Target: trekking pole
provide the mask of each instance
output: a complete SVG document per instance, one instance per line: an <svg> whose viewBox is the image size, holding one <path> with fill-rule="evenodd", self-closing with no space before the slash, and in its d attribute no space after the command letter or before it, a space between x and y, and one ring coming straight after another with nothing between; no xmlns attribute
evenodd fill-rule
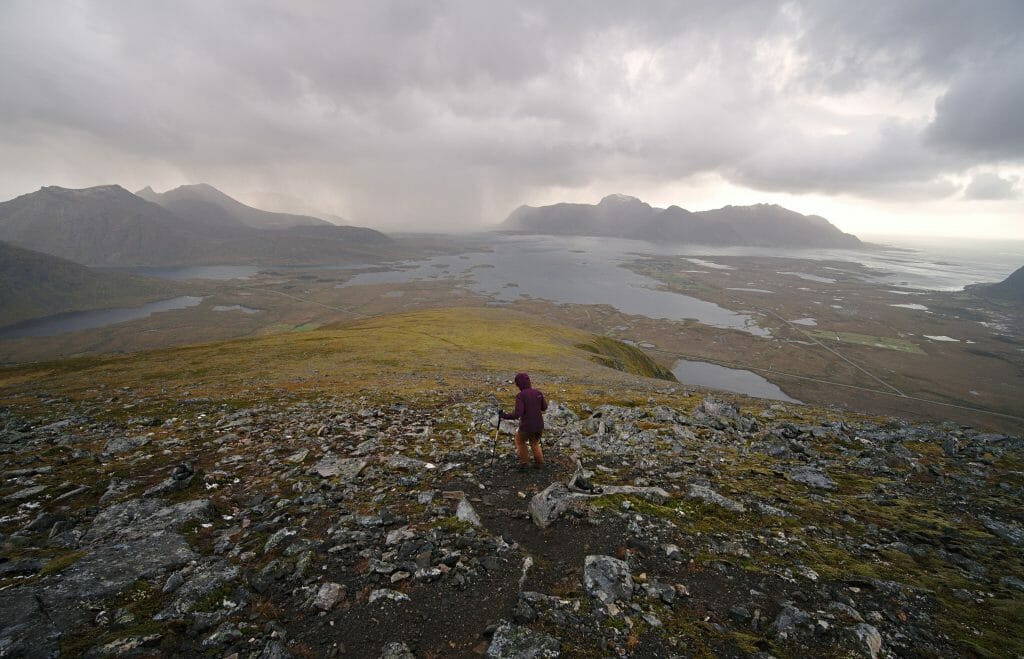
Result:
<svg viewBox="0 0 1024 659"><path fill-rule="evenodd" d="M500 411L497 414L496 428L492 444L492 448L490 465L492 468L496 452L496 448L498 437L500 430L500 426L501 422Z"/></svg>

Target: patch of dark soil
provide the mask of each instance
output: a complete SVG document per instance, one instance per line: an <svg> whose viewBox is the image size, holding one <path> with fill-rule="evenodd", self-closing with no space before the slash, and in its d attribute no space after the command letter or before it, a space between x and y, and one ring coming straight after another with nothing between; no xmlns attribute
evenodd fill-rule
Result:
<svg viewBox="0 0 1024 659"><path fill-rule="evenodd" d="M472 578L464 589L457 589L441 583L428 583L404 589L410 597L410 601L394 602L385 599L370 604L357 596L346 611L340 608L324 614L313 611L304 616L296 616L285 625L291 636L314 656L331 656L332 651L344 650L347 657L378 657L384 646L393 641L405 642L417 657L480 657L474 650L487 640L481 635L487 627L503 617L507 617L516 602L519 563L506 557L500 562L500 569ZM327 580L341 576L327 574Z"/></svg>

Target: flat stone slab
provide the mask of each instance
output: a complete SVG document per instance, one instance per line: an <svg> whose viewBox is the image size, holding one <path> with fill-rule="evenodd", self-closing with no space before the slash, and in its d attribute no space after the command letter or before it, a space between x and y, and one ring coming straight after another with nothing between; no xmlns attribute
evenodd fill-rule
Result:
<svg viewBox="0 0 1024 659"><path fill-rule="evenodd" d="M129 452L146 445L150 442L150 438L143 436L139 436L128 438L122 437L109 440L104 449L103 453L107 455L112 455Z"/></svg>
<svg viewBox="0 0 1024 659"><path fill-rule="evenodd" d="M813 487L826 490L835 490L837 487L836 483L820 470L812 467L795 467L789 471L789 476L791 480Z"/></svg>
<svg viewBox="0 0 1024 659"><path fill-rule="evenodd" d="M324 478L339 478L344 481L349 481L356 478L368 464L367 459L357 458L338 458L332 455L325 457L316 464L314 468L315 473Z"/></svg>
<svg viewBox="0 0 1024 659"><path fill-rule="evenodd" d="M708 487L694 484L690 486L687 496L692 499L694 499L719 506L735 512L746 512L746 507L741 503L730 499Z"/></svg>
<svg viewBox="0 0 1024 659"><path fill-rule="evenodd" d="M22 501L32 498L46 490L48 486L42 485L37 485L20 490L3 498L7 501Z"/></svg>

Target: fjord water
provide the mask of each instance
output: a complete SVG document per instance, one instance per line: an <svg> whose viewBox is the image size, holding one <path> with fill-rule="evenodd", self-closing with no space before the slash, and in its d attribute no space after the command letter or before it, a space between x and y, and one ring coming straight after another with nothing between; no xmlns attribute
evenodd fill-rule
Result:
<svg viewBox="0 0 1024 659"><path fill-rule="evenodd" d="M652 244L636 241L580 237L496 236L489 244L493 251L441 256L403 264L392 270L359 274L340 286L409 282L420 280L455 280L470 290L506 302L524 298L544 299L555 302L588 305L609 305L625 313L674 320L693 319L710 326L739 330L760 336L769 336L768 331L757 326L751 317L696 298L656 289L659 283L619 266L639 256L641 251L650 253Z"/></svg>
<svg viewBox="0 0 1024 659"><path fill-rule="evenodd" d="M155 313L183 309L198 305L204 298L193 296L181 296L174 298L155 302L131 308L120 308L59 314L17 324L0 329L0 339L9 339L52 336L74 331L99 328L123 322L145 318Z"/></svg>

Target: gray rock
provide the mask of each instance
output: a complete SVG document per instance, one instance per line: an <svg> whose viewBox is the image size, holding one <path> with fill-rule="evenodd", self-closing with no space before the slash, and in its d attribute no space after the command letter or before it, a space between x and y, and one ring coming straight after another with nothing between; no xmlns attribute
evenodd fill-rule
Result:
<svg viewBox="0 0 1024 659"><path fill-rule="evenodd" d="M309 452L309 449L300 449L300 450L284 458L284 461L289 463L296 464L303 462L306 458Z"/></svg>
<svg viewBox="0 0 1024 659"><path fill-rule="evenodd" d="M755 501L750 504L750 508L760 514L768 516L787 518L792 518L793 515L779 508L762 502Z"/></svg>
<svg viewBox="0 0 1024 659"><path fill-rule="evenodd" d="M722 417L735 420L740 418L740 413L738 408L732 404L709 397L706 397L695 410L695 413L706 415L710 417Z"/></svg>
<svg viewBox="0 0 1024 659"><path fill-rule="evenodd" d="M629 601L632 597L634 584L630 572L629 567L625 562L610 556L590 555L585 558L584 569L584 587L589 594L606 603L620 600Z"/></svg>
<svg viewBox="0 0 1024 659"><path fill-rule="evenodd" d="M410 601L410 597L402 592L389 589L379 589L372 591L369 597L369 603L374 603L381 600L386 600L394 602Z"/></svg>
<svg viewBox="0 0 1024 659"><path fill-rule="evenodd" d="M469 523L476 527L482 526L482 523L478 515L468 499L462 498L460 500L456 510L456 516L460 521L464 521Z"/></svg>
<svg viewBox="0 0 1024 659"><path fill-rule="evenodd" d="M782 609L770 627L770 631L778 637L785 638L794 630L799 626L808 624L812 617L807 613L791 605L786 604Z"/></svg>
<svg viewBox="0 0 1024 659"><path fill-rule="evenodd" d="M107 489L100 499L100 503L104 504L118 497L126 492L138 483L133 480L114 477L110 482Z"/></svg>
<svg viewBox="0 0 1024 659"><path fill-rule="evenodd" d="M43 492L47 489L47 485L37 485L20 490L4 497L4 501L21 501L30 499Z"/></svg>
<svg viewBox="0 0 1024 659"><path fill-rule="evenodd" d="M560 642L554 637L502 620L499 625L484 656L490 659L548 659L560 656Z"/></svg>
<svg viewBox="0 0 1024 659"><path fill-rule="evenodd" d="M216 560L199 565L184 583L174 591L174 598L170 605L157 615L157 619L166 619L194 611L198 604L211 593L237 580L240 575L239 567L222 560Z"/></svg>
<svg viewBox="0 0 1024 659"><path fill-rule="evenodd" d="M129 452L146 445L150 442L150 438L142 436L128 438L122 437L112 439L108 441L103 451L104 455L114 455Z"/></svg>
<svg viewBox="0 0 1024 659"><path fill-rule="evenodd" d="M424 470L428 463L424 461L398 454L390 456L385 464L389 468L394 470L418 472Z"/></svg>
<svg viewBox="0 0 1024 659"><path fill-rule="evenodd" d="M359 458L354 458L340 459L332 455L327 455L315 465L314 471L323 478L333 478L337 477L344 481L350 481L355 479L363 470L369 464L367 460Z"/></svg>
<svg viewBox="0 0 1024 659"><path fill-rule="evenodd" d="M415 656L408 646L403 642L393 641L384 646L379 659L415 659Z"/></svg>
<svg viewBox="0 0 1024 659"><path fill-rule="evenodd" d="M135 499L114 505L100 512L83 538L83 542L94 545L127 542L146 539L151 536L178 529L187 522L209 519L212 515L213 509L209 500L193 500L173 505L167 505L164 501L157 499Z"/></svg>
<svg viewBox="0 0 1024 659"><path fill-rule="evenodd" d="M44 512L38 515L32 522L25 527L25 531L32 533L39 533L47 531L56 524L64 519L64 517Z"/></svg>
<svg viewBox="0 0 1024 659"><path fill-rule="evenodd" d="M1011 522L1002 522L983 515L978 517L987 530L1006 541L1019 546L1024 545L1024 530L1018 525Z"/></svg>
<svg viewBox="0 0 1024 659"><path fill-rule="evenodd" d="M333 582L326 582L321 585L313 599L312 604L313 607L323 611L330 611L344 595L345 587L341 584Z"/></svg>
<svg viewBox="0 0 1024 659"><path fill-rule="evenodd" d="M154 646L163 636L159 634L152 634L143 636L134 636L118 639L102 646L98 650L98 656L137 656L137 649Z"/></svg>
<svg viewBox="0 0 1024 659"><path fill-rule="evenodd" d="M687 496L692 499L696 499L708 503L714 504L735 512L746 512L746 507L741 503L737 502L722 495L710 488L701 485L691 484Z"/></svg>
<svg viewBox="0 0 1024 659"><path fill-rule="evenodd" d="M284 644L279 641L274 640L268 642L263 648L257 659L291 659L292 655L287 651Z"/></svg>
<svg viewBox="0 0 1024 659"><path fill-rule="evenodd" d="M166 581L161 592L165 594L172 593L174 592L184 584L185 578L181 570L179 570L171 574Z"/></svg>
<svg viewBox="0 0 1024 659"><path fill-rule="evenodd" d="M532 498L529 504L529 513L534 524L540 528L546 528L568 511L585 507L591 497L589 495L570 491L567 485L561 482L557 482L550 485Z"/></svg>
<svg viewBox="0 0 1024 659"><path fill-rule="evenodd" d="M17 560L0 563L0 577L6 577L18 575L28 575L35 574L42 570L45 564L41 559L20 559Z"/></svg>
<svg viewBox="0 0 1024 659"><path fill-rule="evenodd" d="M243 635L236 625L229 622L225 622L212 634L201 642L200 647L206 650L214 650L227 647L229 645L242 639Z"/></svg>
<svg viewBox="0 0 1024 659"><path fill-rule="evenodd" d="M170 477L145 491L143 496L154 496L167 494L186 489L192 483L195 473L191 464L186 461L175 466Z"/></svg>
<svg viewBox="0 0 1024 659"><path fill-rule="evenodd" d="M388 533L385 539L386 546L392 546L397 545L416 536L416 533L413 531L406 525L393 530Z"/></svg>
<svg viewBox="0 0 1024 659"><path fill-rule="evenodd" d="M1000 578L999 582L1001 586L1018 590L1024 592L1024 580L1010 575L1008 575Z"/></svg>
<svg viewBox="0 0 1024 659"><path fill-rule="evenodd" d="M0 657L31 657L50 658L59 656L60 652L59 640L61 635L60 631L43 611L35 594L28 588L0 591Z"/></svg>
<svg viewBox="0 0 1024 659"><path fill-rule="evenodd" d="M600 494L618 494L630 496L638 496L655 503L663 503L669 499L669 494L664 489L656 487L606 486L592 493L573 491L564 482L557 482L550 485L531 499L529 506L529 512L532 520L539 528L546 528L567 512L573 510L585 510L592 499Z"/></svg>
<svg viewBox="0 0 1024 659"><path fill-rule="evenodd" d="M98 601L116 594L141 579L153 579L172 569L179 568L198 557L178 531L181 526L192 521L208 519L213 512L209 500L189 501L173 505L154 499L136 499L111 506L98 514L89 530L82 537L82 546L86 554L63 571L57 580L45 581L35 593L38 602L46 611L45 620L59 632L66 633L85 623L91 613L79 604L86 600ZM20 639L40 633L40 623L31 625L27 632L17 635Z"/></svg>
<svg viewBox="0 0 1024 659"><path fill-rule="evenodd" d="M296 530L287 527L283 527L270 536L264 545L263 552L267 553L276 549L289 538L297 534Z"/></svg>
<svg viewBox="0 0 1024 659"><path fill-rule="evenodd" d="M600 492L594 494L636 496L657 504L664 504L670 497L669 493L665 490L659 487L643 486L645 487L633 486L622 486L608 485L600 488Z"/></svg>
<svg viewBox="0 0 1024 659"><path fill-rule="evenodd" d="M872 659L876 659L882 647L882 638L877 628L871 625L865 623L861 623L849 628L849 632L853 641L854 649L859 652L862 656Z"/></svg>
<svg viewBox="0 0 1024 659"><path fill-rule="evenodd" d="M809 486L826 490L835 490L837 486L826 474L818 469L807 466L793 467L789 472L789 475L792 480Z"/></svg>

